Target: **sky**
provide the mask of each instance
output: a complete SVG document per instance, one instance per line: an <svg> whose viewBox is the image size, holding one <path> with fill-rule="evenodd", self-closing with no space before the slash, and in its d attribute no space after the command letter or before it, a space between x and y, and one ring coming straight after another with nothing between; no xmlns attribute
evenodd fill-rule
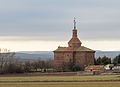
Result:
<svg viewBox="0 0 120 87"><path fill-rule="evenodd" d="M51 51L55 50L58 46L67 46L67 42L70 40L72 32L73 26L73 20L75 16L76 18L78 32L78 35L83 45L94 50L112 51L116 51L120 50L120 19L120 0L0 0L0 48L5 48L9 49L13 51Z"/></svg>

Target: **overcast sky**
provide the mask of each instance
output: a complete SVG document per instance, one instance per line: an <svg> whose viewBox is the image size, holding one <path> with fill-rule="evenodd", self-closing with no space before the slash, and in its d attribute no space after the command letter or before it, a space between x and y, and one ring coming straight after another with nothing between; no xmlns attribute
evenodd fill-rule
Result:
<svg viewBox="0 0 120 87"><path fill-rule="evenodd" d="M92 47L92 49L99 50L120 50L120 46L118 45L115 47L114 45L120 43L120 0L0 0L0 43L1 41L0 47L8 48L19 51L20 50L50 50L56 49L56 47L62 43L66 45L68 45L63 42L66 42L70 39L71 35L71 31L73 28L73 18L76 17L78 33L79 36L85 45ZM93 47L92 43L96 43L100 44L99 47L94 45ZM34 45L31 43L36 43L37 45L36 47L30 48L30 47ZM106 48L101 46L105 43L101 43L105 41ZM42 48L38 45L45 45ZM106 45L109 43L110 47ZM52 49L48 46L51 46L52 44ZM24 49L20 48L24 46ZM29 46L27 45L29 42ZM111 49L109 48L112 47Z"/></svg>

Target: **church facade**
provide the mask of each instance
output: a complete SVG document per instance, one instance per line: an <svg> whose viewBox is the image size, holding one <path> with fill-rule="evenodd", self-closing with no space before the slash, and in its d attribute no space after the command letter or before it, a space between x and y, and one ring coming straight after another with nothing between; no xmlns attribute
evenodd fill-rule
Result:
<svg viewBox="0 0 120 87"><path fill-rule="evenodd" d="M60 46L55 50L54 51L54 67L59 70L61 70L64 64L66 63L66 64L72 61L72 63L75 65L79 65L83 70L86 66L90 65L94 65L95 51L86 47L80 45L83 43L79 40L79 39L77 35L76 23L74 19L74 28L72 32L72 37L68 43L68 47L60 47Z"/></svg>

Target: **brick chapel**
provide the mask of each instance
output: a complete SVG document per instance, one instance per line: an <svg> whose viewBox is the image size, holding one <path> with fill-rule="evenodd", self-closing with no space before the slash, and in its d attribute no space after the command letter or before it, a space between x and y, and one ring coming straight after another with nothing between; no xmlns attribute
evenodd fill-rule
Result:
<svg viewBox="0 0 120 87"><path fill-rule="evenodd" d="M72 37L68 43L68 47L60 47L60 46L55 50L54 51L54 65L56 69L61 69L63 65L63 63L68 63L71 59L72 61L76 66L76 64L81 66L83 69L87 66L90 65L94 65L95 51L83 46L81 46L82 42L80 40L77 35L76 22L74 18L74 29L72 31Z"/></svg>

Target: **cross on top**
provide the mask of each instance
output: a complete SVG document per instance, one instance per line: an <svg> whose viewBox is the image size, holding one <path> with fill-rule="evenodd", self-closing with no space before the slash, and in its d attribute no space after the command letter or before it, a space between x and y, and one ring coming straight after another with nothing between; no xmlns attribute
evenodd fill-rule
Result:
<svg viewBox="0 0 120 87"><path fill-rule="evenodd" d="M76 29L76 18L74 16L74 29Z"/></svg>

